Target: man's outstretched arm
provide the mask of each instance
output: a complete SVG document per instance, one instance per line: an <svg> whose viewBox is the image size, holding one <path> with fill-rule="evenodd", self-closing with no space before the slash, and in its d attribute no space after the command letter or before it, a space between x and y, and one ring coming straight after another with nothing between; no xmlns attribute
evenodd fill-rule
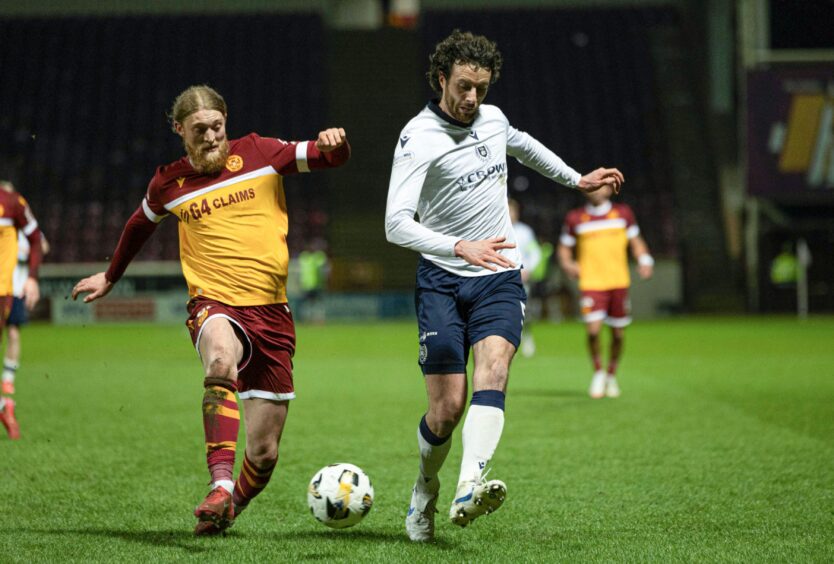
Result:
<svg viewBox="0 0 834 564"><path fill-rule="evenodd" d="M586 193L592 192L606 185L612 185L614 193L618 193L624 181L624 177L618 169L601 167L589 173L582 175L569 166L556 154L526 132L520 131L510 126L508 130L507 143L507 153L526 166L555 181L569 187L575 188Z"/></svg>

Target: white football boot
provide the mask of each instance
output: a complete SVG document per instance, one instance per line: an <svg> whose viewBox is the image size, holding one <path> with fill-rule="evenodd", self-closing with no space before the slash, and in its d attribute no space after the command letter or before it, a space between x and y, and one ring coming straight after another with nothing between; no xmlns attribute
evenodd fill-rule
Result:
<svg viewBox="0 0 834 564"><path fill-rule="evenodd" d="M617 380L615 376L608 375L606 379L606 388L605 393L607 397L612 398L616 398L620 397L621 393Z"/></svg>
<svg viewBox="0 0 834 564"><path fill-rule="evenodd" d="M406 529L410 540L417 542L430 542L434 540L434 521L435 517L439 488L439 480L436 478L431 481L433 487L425 488L420 482L423 477L418 477L418 484L413 489L411 501L405 521Z"/></svg>
<svg viewBox="0 0 834 564"><path fill-rule="evenodd" d="M590 397L594 399L599 399L605 397L607 376L605 370L598 370L594 375L589 390Z"/></svg>
<svg viewBox="0 0 834 564"><path fill-rule="evenodd" d="M478 481L464 481L459 483L455 497L450 509L449 516L452 523L461 527L465 527L479 516L491 513L501 507L505 500L507 492L506 484L499 480L486 480L482 478Z"/></svg>

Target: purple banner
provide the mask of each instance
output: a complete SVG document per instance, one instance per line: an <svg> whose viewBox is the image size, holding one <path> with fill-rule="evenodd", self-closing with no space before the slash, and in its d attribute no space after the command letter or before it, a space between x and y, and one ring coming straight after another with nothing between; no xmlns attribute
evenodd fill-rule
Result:
<svg viewBox="0 0 834 564"><path fill-rule="evenodd" d="M780 200L797 201L834 200L834 63L810 67L778 68L749 71L747 83L747 185L749 194Z"/></svg>

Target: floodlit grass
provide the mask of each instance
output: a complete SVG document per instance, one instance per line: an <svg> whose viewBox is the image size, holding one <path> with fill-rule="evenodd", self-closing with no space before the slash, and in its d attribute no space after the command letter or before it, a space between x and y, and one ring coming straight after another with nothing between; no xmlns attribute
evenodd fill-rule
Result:
<svg viewBox="0 0 834 564"><path fill-rule="evenodd" d="M200 409L202 373L183 326L28 327L24 332L24 358L17 385L18 414L24 438L14 443L0 436L0 562L314 561L511 562L572 561L832 561L834 548L834 319L717 318L636 323L627 333L619 400L591 400L585 395L590 376L581 324L535 327L539 352L533 359L517 358L511 370L505 432L490 475L508 482L508 500L500 511L461 531L445 521L461 455L459 434L443 472L436 545L412 545L405 537L403 521L417 467L415 431L425 407L425 392L417 365L417 329L412 323L299 327L299 349L295 361L298 399L292 402L279 465L271 483L224 538L194 538L191 511L207 492ZM362 524L347 531L330 531L315 521L306 509L306 484L317 468L336 461L353 462L369 472L376 490L376 505Z"/></svg>

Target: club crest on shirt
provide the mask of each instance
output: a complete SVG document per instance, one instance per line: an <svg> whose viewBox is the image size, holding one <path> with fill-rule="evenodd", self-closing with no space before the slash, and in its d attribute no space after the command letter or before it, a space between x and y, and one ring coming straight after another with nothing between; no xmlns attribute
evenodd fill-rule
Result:
<svg viewBox="0 0 834 564"><path fill-rule="evenodd" d="M227 159L225 167L231 172L237 172L243 168L243 160L241 156L237 155L230 155Z"/></svg>
<svg viewBox="0 0 834 564"><path fill-rule="evenodd" d="M476 154L481 161L486 161L490 158L491 154L490 150L486 144L476 146Z"/></svg>

